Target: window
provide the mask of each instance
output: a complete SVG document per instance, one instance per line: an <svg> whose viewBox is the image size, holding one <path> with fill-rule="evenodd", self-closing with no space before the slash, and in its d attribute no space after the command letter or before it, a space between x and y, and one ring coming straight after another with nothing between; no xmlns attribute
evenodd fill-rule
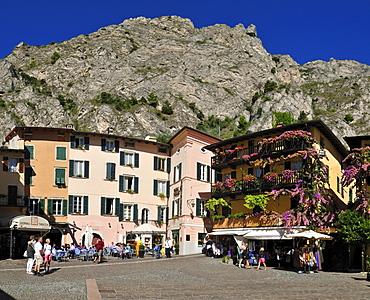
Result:
<svg viewBox="0 0 370 300"><path fill-rule="evenodd" d="M34 174L32 166L26 166L25 169L25 185L33 185L33 176Z"/></svg>
<svg viewBox="0 0 370 300"><path fill-rule="evenodd" d="M139 191L139 178L131 175L120 175L119 178L119 191L121 192L138 193Z"/></svg>
<svg viewBox="0 0 370 300"><path fill-rule="evenodd" d="M18 159L14 158L9 158L8 161L8 172L18 172L17 166L18 164Z"/></svg>
<svg viewBox="0 0 370 300"><path fill-rule="evenodd" d="M70 160L69 165L69 175L70 177L74 177L89 178L89 161L84 161Z"/></svg>
<svg viewBox="0 0 370 300"><path fill-rule="evenodd" d="M163 194L167 195L166 191L167 183L166 181L158 181L158 194Z"/></svg>
<svg viewBox="0 0 370 300"><path fill-rule="evenodd" d="M83 196L74 196L73 199L73 208L72 213L82 213L83 201Z"/></svg>
<svg viewBox="0 0 370 300"><path fill-rule="evenodd" d="M17 200L18 200L18 187L14 185L9 185L8 188L8 205L14 205L16 206L20 204Z"/></svg>
<svg viewBox="0 0 370 300"><path fill-rule="evenodd" d="M101 149L102 151L115 152L119 153L119 141L117 140L112 140L102 139L101 142Z"/></svg>
<svg viewBox="0 0 370 300"><path fill-rule="evenodd" d="M337 183L336 188L338 193L340 193L340 179L337 175Z"/></svg>
<svg viewBox="0 0 370 300"><path fill-rule="evenodd" d="M61 146L57 146L56 149L56 160L66 160L66 147Z"/></svg>
<svg viewBox="0 0 370 300"><path fill-rule="evenodd" d="M323 136L320 136L320 146L322 149L325 148L325 140Z"/></svg>
<svg viewBox="0 0 370 300"><path fill-rule="evenodd" d="M64 168L55 168L55 185L58 186L64 186L66 185L66 181L65 177L66 173L66 169Z"/></svg>
<svg viewBox="0 0 370 300"><path fill-rule="evenodd" d="M174 182L179 181L181 178L181 172L182 164L180 163L174 167Z"/></svg>
<svg viewBox="0 0 370 300"><path fill-rule="evenodd" d="M170 172L171 165L170 162L170 158L166 158L160 157L155 156L154 159L154 170L165 171Z"/></svg>
<svg viewBox="0 0 370 300"><path fill-rule="evenodd" d="M126 141L125 142L125 148L127 148L134 149L135 147L135 143L134 142Z"/></svg>
<svg viewBox="0 0 370 300"><path fill-rule="evenodd" d="M61 199L53 199L52 202L52 215L63 215L63 200Z"/></svg>
<svg viewBox="0 0 370 300"><path fill-rule="evenodd" d="M114 198L106 198L105 214L110 215L112 215L114 212Z"/></svg>
<svg viewBox="0 0 370 300"><path fill-rule="evenodd" d="M123 151L121 151L120 154L120 165L128 166L133 167L139 167L139 155L138 153Z"/></svg>
<svg viewBox="0 0 370 300"><path fill-rule="evenodd" d="M210 173L211 171L210 166L208 166L204 164L198 162L197 165L197 179L200 180L210 182Z"/></svg>
<svg viewBox="0 0 370 300"><path fill-rule="evenodd" d="M177 198L173 200L172 203L172 217L179 216L179 198Z"/></svg>
<svg viewBox="0 0 370 300"><path fill-rule="evenodd" d="M25 148L25 159L30 159L30 160L34 159L34 146L32 145L26 145Z"/></svg>
<svg viewBox="0 0 370 300"><path fill-rule="evenodd" d="M115 215L120 216L120 200L119 198L107 197L101 197L101 215Z"/></svg>
<svg viewBox="0 0 370 300"><path fill-rule="evenodd" d="M167 149L163 147L158 147L158 152L161 153L167 154Z"/></svg>
<svg viewBox="0 0 370 300"><path fill-rule="evenodd" d="M196 201L196 216L207 216L207 210L205 206L205 201L200 200L202 199L197 198Z"/></svg>
<svg viewBox="0 0 370 300"><path fill-rule="evenodd" d="M30 214L31 215L39 215L41 210L40 209L40 199L36 198L38 199L32 199L31 197L30 202L29 210Z"/></svg>
<svg viewBox="0 0 370 300"><path fill-rule="evenodd" d="M349 203L352 203L353 201L353 190L351 189L349 189Z"/></svg>
<svg viewBox="0 0 370 300"><path fill-rule="evenodd" d="M132 221L133 219L133 206L131 205L126 205L126 203L123 207L123 220L126 221Z"/></svg>
<svg viewBox="0 0 370 300"><path fill-rule="evenodd" d="M145 208L143 210L142 208L141 220L142 224L150 222L149 221L149 209Z"/></svg>
<svg viewBox="0 0 370 300"><path fill-rule="evenodd" d="M294 161L296 162L292 162L292 170L296 170L298 171L302 170L303 162L301 161Z"/></svg>
<svg viewBox="0 0 370 300"><path fill-rule="evenodd" d="M106 179L109 180L115 180L115 167L116 167L115 163L107 163L106 166Z"/></svg>
<svg viewBox="0 0 370 300"><path fill-rule="evenodd" d="M89 150L90 138L88 137L75 136L71 136L71 142L70 147L72 148L76 148L80 149Z"/></svg>

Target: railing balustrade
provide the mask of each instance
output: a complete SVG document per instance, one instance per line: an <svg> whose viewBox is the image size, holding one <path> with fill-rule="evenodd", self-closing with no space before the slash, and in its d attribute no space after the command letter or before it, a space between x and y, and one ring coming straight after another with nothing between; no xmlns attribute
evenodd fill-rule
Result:
<svg viewBox="0 0 370 300"><path fill-rule="evenodd" d="M1 194L0 197L0 205L3 206L12 206L23 207L28 205L28 197L26 196L22 196L10 197L7 195Z"/></svg>

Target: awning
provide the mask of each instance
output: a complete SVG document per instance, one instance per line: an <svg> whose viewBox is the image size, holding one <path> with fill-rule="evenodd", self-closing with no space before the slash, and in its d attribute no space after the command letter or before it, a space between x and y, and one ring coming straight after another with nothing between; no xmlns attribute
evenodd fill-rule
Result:
<svg viewBox="0 0 370 300"><path fill-rule="evenodd" d="M311 230L306 230L308 231L304 231L297 233L286 234L285 236L291 238L303 238L309 239L328 240L332 240L333 238L332 236L316 232Z"/></svg>
<svg viewBox="0 0 370 300"><path fill-rule="evenodd" d="M241 236L249 232L249 230L224 230L222 231L214 231L210 233L207 234L213 236L228 235L239 235Z"/></svg>
<svg viewBox="0 0 370 300"><path fill-rule="evenodd" d="M47 231L51 229L49 222L45 219L41 217L37 216L13 216L2 219L0 223L2 227L7 227L14 230L33 231Z"/></svg>
<svg viewBox="0 0 370 300"><path fill-rule="evenodd" d="M132 230L130 233L135 234L165 234L166 232L166 231L150 224L146 223L146 224L141 225Z"/></svg>
<svg viewBox="0 0 370 300"><path fill-rule="evenodd" d="M257 228L253 229L251 228L249 232L242 236L248 239L255 240L287 240L292 239L292 237L286 236L288 229L284 228L278 229L274 228L274 229L261 228ZM298 231L293 229L292 231L291 229L291 233L295 233Z"/></svg>

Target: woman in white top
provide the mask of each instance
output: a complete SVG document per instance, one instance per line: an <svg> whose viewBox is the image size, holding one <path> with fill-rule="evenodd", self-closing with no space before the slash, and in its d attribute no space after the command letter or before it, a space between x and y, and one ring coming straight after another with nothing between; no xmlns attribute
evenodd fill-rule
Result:
<svg viewBox="0 0 370 300"><path fill-rule="evenodd" d="M50 271L50 263L52 259L52 247L50 243L50 239L46 239L46 243L45 243L43 248L44 250L44 267L45 273L49 273Z"/></svg>

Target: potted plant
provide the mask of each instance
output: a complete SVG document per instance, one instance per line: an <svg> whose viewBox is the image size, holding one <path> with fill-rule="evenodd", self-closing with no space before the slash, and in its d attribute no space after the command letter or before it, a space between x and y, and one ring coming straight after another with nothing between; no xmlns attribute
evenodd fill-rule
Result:
<svg viewBox="0 0 370 300"><path fill-rule="evenodd" d="M159 193L158 196L161 198L163 198L167 196L163 193Z"/></svg>
<svg viewBox="0 0 370 300"><path fill-rule="evenodd" d="M139 247L139 256L140 258L144 258L145 252L145 246L142 244L140 244Z"/></svg>
<svg viewBox="0 0 370 300"><path fill-rule="evenodd" d="M126 192L132 194L134 193L134 190L130 189L127 189Z"/></svg>
<svg viewBox="0 0 370 300"><path fill-rule="evenodd" d="M129 163L125 166L133 167L133 164L131 163Z"/></svg>
<svg viewBox="0 0 370 300"><path fill-rule="evenodd" d="M82 178L82 174L77 174L76 177L81 178Z"/></svg>
<svg viewBox="0 0 370 300"><path fill-rule="evenodd" d="M84 145L78 145L78 147L76 148L80 149L84 149Z"/></svg>
<svg viewBox="0 0 370 300"><path fill-rule="evenodd" d="M227 256L222 257L222 262L228 264L231 258L229 255L225 255Z"/></svg>
<svg viewBox="0 0 370 300"><path fill-rule="evenodd" d="M178 255L179 253L179 245L177 242L175 245L175 254Z"/></svg>

